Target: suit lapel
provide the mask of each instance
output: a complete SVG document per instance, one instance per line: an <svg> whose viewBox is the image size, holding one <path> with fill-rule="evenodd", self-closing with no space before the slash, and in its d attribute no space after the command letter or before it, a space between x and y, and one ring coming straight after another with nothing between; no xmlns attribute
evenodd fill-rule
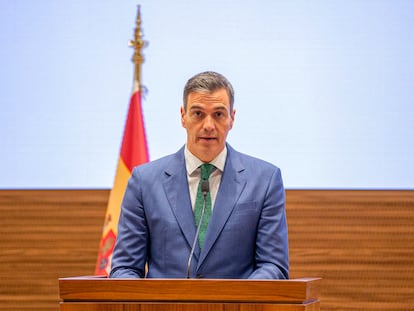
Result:
<svg viewBox="0 0 414 311"><path fill-rule="evenodd" d="M166 179L163 184L165 193L179 226L191 248L194 239L196 230L194 222L194 217L191 205L191 200L189 194L188 182L186 173L184 155L182 147L175 155L165 171ZM196 258L199 254L199 249L195 251Z"/></svg>
<svg viewBox="0 0 414 311"><path fill-rule="evenodd" d="M246 184L245 180L239 176L244 169L237 156L236 152L227 144L228 152L225 167L223 172L212 215L209 223L203 248L201 251L200 258L198 266L200 266L223 229L241 194Z"/></svg>

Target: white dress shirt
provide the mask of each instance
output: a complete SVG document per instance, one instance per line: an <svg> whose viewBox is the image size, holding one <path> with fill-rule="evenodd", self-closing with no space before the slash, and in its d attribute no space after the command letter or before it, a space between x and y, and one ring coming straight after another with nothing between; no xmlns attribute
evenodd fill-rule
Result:
<svg viewBox="0 0 414 311"><path fill-rule="evenodd" d="M195 204L199 181L200 181L201 173L200 165L205 164L191 153L186 146L185 148L184 155L186 164L187 176L188 181L192 207L194 211ZM212 209L214 209L215 202L217 195L218 190L220 185L222 173L223 172L227 155L227 147L225 147L221 153L213 160L209 163L215 166L215 168L211 174L209 180L211 201L212 203Z"/></svg>

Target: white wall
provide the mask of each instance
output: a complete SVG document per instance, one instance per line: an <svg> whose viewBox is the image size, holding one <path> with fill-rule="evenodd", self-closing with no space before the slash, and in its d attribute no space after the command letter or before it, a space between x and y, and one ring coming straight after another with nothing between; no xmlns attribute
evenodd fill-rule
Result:
<svg viewBox="0 0 414 311"><path fill-rule="evenodd" d="M189 77L203 70L216 70L227 76L236 89L236 122L228 140L236 149L265 159L281 167L286 188L361 188L414 189L414 1L406 0L331 0L227 1L141 0L144 39L150 42L144 50L143 82L148 90L143 105L151 160L176 151L184 143L185 133L179 123L179 110L182 100L182 88ZM108 188L112 186L132 83L132 50L127 43L133 36L137 5L135 1L84 0L58 1L0 0L0 188Z"/></svg>

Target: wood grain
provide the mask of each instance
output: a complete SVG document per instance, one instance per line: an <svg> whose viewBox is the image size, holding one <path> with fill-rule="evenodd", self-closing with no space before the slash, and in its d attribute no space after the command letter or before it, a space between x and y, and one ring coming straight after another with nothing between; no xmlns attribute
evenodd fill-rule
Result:
<svg viewBox="0 0 414 311"><path fill-rule="evenodd" d="M102 229L109 191L81 190L33 190L15 191L1 190L0 195L0 270L0 310L58 310L58 277L92 274L94 270L99 242Z"/></svg>
<svg viewBox="0 0 414 311"><path fill-rule="evenodd" d="M284 311L288 310L293 311L319 311L321 306L317 303L313 303L308 305L291 305L285 306L270 304L263 304L259 305L255 304L196 304L192 303L184 304L178 306L174 304L164 303L132 304L122 304L108 303L96 305L97 304L83 303L77 304L62 304L60 311L80 311L78 310L87 311L164 311L168 310L177 311Z"/></svg>
<svg viewBox="0 0 414 311"><path fill-rule="evenodd" d="M413 310L414 301L414 191L324 190L287 190L287 212L289 231L291 278L312 277L321 277L321 310ZM105 190L0 190L0 310L59 310L58 278L93 274L109 191Z"/></svg>
<svg viewBox="0 0 414 311"><path fill-rule="evenodd" d="M264 303L302 303L317 300L320 294L320 279L267 280L250 280L184 279L128 279L124 280L84 277L76 278L60 278L60 295L63 300L80 302L91 301L128 301L169 302L198 302L219 303L223 302Z"/></svg>
<svg viewBox="0 0 414 311"><path fill-rule="evenodd" d="M291 277L318 276L322 278L321 310L413 310L414 300L414 191L296 191L290 190L287 196L287 215L288 219L291 262Z"/></svg>
<svg viewBox="0 0 414 311"><path fill-rule="evenodd" d="M107 279L99 277L79 277L75 278L60 278L61 311L84 311L86 304L98 306L96 310L103 311L113 307L120 311L127 307L131 310L142 311L168 310L175 311L225 311L241 310L248 311L319 311L320 304L318 300L320 279L261 280L184 279Z"/></svg>

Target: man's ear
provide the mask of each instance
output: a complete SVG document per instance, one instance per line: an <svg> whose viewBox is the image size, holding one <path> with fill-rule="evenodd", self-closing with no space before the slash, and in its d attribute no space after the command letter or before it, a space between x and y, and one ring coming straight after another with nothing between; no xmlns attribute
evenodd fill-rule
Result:
<svg viewBox="0 0 414 311"><path fill-rule="evenodd" d="M185 117L185 111L183 106L180 107L181 121L182 127L186 128L185 127L185 120L184 115Z"/></svg>
<svg viewBox="0 0 414 311"><path fill-rule="evenodd" d="M231 114L231 116L230 129L232 129L234 123L236 111L234 108Z"/></svg>

